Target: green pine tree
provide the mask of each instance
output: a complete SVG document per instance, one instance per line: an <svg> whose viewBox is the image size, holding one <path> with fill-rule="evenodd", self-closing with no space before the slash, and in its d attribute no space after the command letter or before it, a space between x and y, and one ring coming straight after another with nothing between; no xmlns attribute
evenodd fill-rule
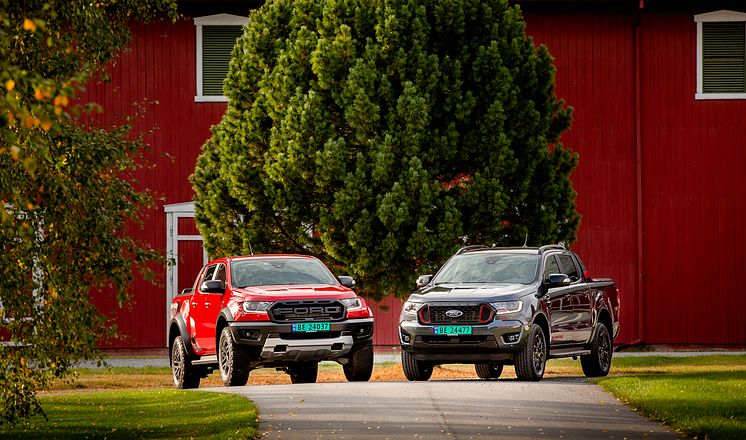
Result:
<svg viewBox="0 0 746 440"><path fill-rule="evenodd" d="M237 42L224 88L229 101L226 113L203 148L192 180L196 193L196 219L210 255L287 252L313 254L357 278L363 293L379 296L393 292L405 294L418 272L431 272L461 245L478 243L502 245L539 244L574 241L579 222L570 174L577 164L577 155L562 146L559 136L570 127L571 111L555 94L553 60L545 46L536 47L526 33L520 10L503 0L328 0L272 0L251 14L243 36Z"/></svg>

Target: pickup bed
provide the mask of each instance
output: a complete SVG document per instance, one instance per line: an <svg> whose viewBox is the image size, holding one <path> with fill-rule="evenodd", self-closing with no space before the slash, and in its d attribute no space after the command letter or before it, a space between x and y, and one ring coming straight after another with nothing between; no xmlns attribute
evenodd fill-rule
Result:
<svg viewBox="0 0 746 440"><path fill-rule="evenodd" d="M370 378L373 365L373 316L365 301L351 290L355 280L344 276L337 278L316 258L298 255L252 255L254 256L221 258L210 262L201 270L192 289L187 289L173 299L170 307L169 350L174 383L177 388L197 388L201 378L218 368L226 386L246 385L251 370L262 367L273 367L288 373L293 383L316 382L319 361L331 360L342 364L346 378L351 381L364 381Z"/></svg>
<svg viewBox="0 0 746 440"><path fill-rule="evenodd" d="M494 379L500 377L504 365L514 365L519 380L540 380L543 376L547 359L562 357L580 358L584 374L589 377L608 375L613 351L613 339L619 334L619 292L612 279L592 279L583 263L576 254L560 246L551 245L538 248L495 248L483 246L471 246L461 249L445 263L435 276L423 275L417 279L418 288L404 304L399 323L399 332L405 376L410 380L426 380L430 378L433 366L446 363L473 363L479 378Z"/></svg>

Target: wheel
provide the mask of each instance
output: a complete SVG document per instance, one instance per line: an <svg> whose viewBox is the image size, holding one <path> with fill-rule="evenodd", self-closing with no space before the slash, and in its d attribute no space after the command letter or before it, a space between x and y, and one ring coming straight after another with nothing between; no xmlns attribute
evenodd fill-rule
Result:
<svg viewBox="0 0 746 440"><path fill-rule="evenodd" d="M189 359L185 344L181 336L177 336L173 344L171 351L171 358L172 376L174 384L176 388L185 389L198 388L200 382L202 370L198 367L191 364L191 360Z"/></svg>
<svg viewBox="0 0 746 440"><path fill-rule="evenodd" d="M410 381L426 381L431 377L433 370L433 366L425 362L416 360L413 354L405 351L401 351L402 359L402 365L406 378Z"/></svg>
<svg viewBox="0 0 746 440"><path fill-rule="evenodd" d="M249 367L250 357L248 351L244 348L235 343L229 328L225 326L220 335L218 357L220 373L225 386L242 386L247 383L250 371Z"/></svg>
<svg viewBox="0 0 746 440"><path fill-rule="evenodd" d="M475 370L478 377L482 379L495 379L499 378L503 370L503 365L495 363L476 363L475 366Z"/></svg>
<svg viewBox="0 0 746 440"><path fill-rule="evenodd" d="M318 362L314 361L310 361L306 362L300 362L288 367L288 371L292 384L305 383L315 383L318 375Z"/></svg>
<svg viewBox="0 0 746 440"><path fill-rule="evenodd" d="M591 353L580 357L582 369L586 377L599 377L608 375L610 369L613 352L613 347L607 326L603 323L599 323L598 330L594 339L591 344Z"/></svg>
<svg viewBox="0 0 746 440"><path fill-rule="evenodd" d="M372 374L374 361L372 340L367 341L356 345L351 350L349 362L343 365L343 369L346 379L351 382L356 381L368 381Z"/></svg>
<svg viewBox="0 0 746 440"><path fill-rule="evenodd" d="M547 358L547 347L546 338L543 330L538 324L532 324L529 333L529 337L523 349L516 354L514 359L516 375L519 380L530 381L539 381L543 376Z"/></svg>

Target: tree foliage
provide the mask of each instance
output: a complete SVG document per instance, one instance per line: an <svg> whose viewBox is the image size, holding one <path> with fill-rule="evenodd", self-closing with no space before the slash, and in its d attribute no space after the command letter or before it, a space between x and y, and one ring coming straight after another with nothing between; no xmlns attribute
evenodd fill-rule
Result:
<svg viewBox="0 0 746 440"><path fill-rule="evenodd" d="M525 28L519 8L509 6L505 0L328 0L275 0L252 13L234 52L224 90L229 101L226 113L203 148L192 180L196 193L197 222L210 255L240 254L251 251L312 253L354 275L365 293L378 296L392 292L405 293L418 271L431 271L464 244L533 245L574 240L579 221L570 175L578 157L560 143L560 135L571 126L571 110L554 94L554 66L546 46L535 47Z"/></svg>
<svg viewBox="0 0 746 440"><path fill-rule="evenodd" d="M88 124L90 103L79 102L80 91L130 40L128 21L149 19L163 13L175 16L173 0L142 2L133 0L61 1L50 0L0 1L0 341L0 422L13 423L42 412L34 394L51 380L69 375L71 366L76 360L98 358L95 343L117 334L91 302L91 293L104 291L115 294L121 305L127 298L127 286L133 275L133 268L154 257L124 232L129 222L137 219L139 207L151 201L151 197L136 190L127 177L137 166L143 143L131 134L126 122L106 129Z"/></svg>

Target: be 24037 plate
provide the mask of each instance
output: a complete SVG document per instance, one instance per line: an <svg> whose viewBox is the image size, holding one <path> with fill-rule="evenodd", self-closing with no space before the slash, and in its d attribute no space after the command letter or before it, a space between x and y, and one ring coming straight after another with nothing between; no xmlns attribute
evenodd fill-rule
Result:
<svg viewBox="0 0 746 440"><path fill-rule="evenodd" d="M330 322L305 322L303 323L298 323L292 324L292 332L297 332L304 333L313 332L330 331Z"/></svg>

